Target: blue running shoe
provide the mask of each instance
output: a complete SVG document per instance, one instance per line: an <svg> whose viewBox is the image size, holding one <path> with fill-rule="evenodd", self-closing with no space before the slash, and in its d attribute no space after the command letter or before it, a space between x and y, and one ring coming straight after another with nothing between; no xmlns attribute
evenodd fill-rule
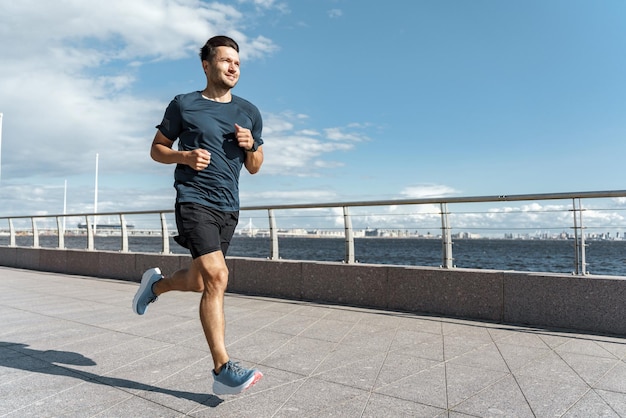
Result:
<svg viewBox="0 0 626 418"><path fill-rule="evenodd" d="M238 363L234 363L229 360L222 368L219 374L215 374L215 371L212 371L214 380L213 387L213 392L217 395L231 395L240 393L252 386L262 378L263 374L258 369L247 369L240 367Z"/></svg>
<svg viewBox="0 0 626 418"><path fill-rule="evenodd" d="M152 289L153 284L162 279L163 277L159 268L153 268L148 270L143 274L140 286L133 300L133 308L134 312L140 315L144 314L149 304L156 301L157 297L154 293Z"/></svg>

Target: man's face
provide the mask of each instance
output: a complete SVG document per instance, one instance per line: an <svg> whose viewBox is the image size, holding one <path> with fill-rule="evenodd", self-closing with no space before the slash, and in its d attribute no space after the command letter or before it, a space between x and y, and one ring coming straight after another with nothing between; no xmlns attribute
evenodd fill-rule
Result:
<svg viewBox="0 0 626 418"><path fill-rule="evenodd" d="M237 84L240 73L240 64L238 52L232 48L224 46L216 47L216 54L212 62L204 61L203 64L207 72L210 84L219 87L231 89Z"/></svg>

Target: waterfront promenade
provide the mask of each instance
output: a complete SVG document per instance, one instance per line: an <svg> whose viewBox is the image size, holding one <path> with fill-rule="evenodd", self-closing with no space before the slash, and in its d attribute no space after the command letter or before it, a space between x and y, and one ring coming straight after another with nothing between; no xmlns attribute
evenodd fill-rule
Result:
<svg viewBox="0 0 626 418"><path fill-rule="evenodd" d="M626 417L626 338L419 315L228 294L226 299L227 341L231 357L247 366L258 366L266 375L257 385L241 395L217 397L210 393L210 358L197 316L198 294L169 293L158 300L142 318L133 314L130 304L138 283L0 267L0 416L17 417L324 417L482 417L493 416L526 417Z"/></svg>

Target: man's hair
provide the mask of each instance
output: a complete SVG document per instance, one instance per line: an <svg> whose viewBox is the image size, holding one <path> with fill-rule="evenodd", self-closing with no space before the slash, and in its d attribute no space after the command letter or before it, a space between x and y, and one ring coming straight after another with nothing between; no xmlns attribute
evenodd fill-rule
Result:
<svg viewBox="0 0 626 418"><path fill-rule="evenodd" d="M222 35L211 37L200 50L200 56L201 60L205 60L211 62L215 56L217 47L224 46L230 47L234 49L239 53L239 46L232 38Z"/></svg>

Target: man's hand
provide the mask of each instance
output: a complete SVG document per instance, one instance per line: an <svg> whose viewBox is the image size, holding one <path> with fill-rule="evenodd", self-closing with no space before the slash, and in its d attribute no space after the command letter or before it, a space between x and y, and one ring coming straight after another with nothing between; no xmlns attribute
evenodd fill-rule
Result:
<svg viewBox="0 0 626 418"><path fill-rule="evenodd" d="M210 160L211 154L207 150L201 149L194 149L196 150L186 152L185 157L185 164L197 171L200 171L204 169L210 164Z"/></svg>
<svg viewBox="0 0 626 418"><path fill-rule="evenodd" d="M250 150L254 144L254 140L250 130L239 126L239 125L235 124L235 133L237 141L239 146L245 150Z"/></svg>

